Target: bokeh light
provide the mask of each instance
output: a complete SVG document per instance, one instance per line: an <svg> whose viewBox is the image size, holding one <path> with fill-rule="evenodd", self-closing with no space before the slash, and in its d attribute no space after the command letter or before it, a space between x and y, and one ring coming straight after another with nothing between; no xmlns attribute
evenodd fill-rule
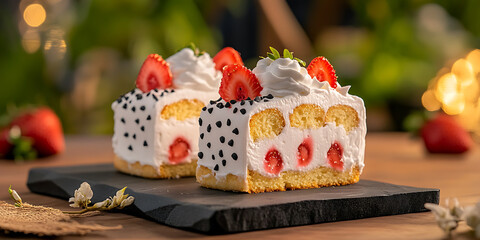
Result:
<svg viewBox="0 0 480 240"><path fill-rule="evenodd" d="M464 58L456 60L450 69L445 70L443 67L439 74L440 77L432 79L427 89L422 96L422 105L429 111L436 111L441 108L446 114L455 115L458 119L462 126L480 136L480 50L477 49L472 51Z"/></svg>
<svg viewBox="0 0 480 240"><path fill-rule="evenodd" d="M33 27L38 27L44 23L46 18L46 12L44 8L41 4L35 3L34 3L27 6L24 11L23 14L24 21L30 26Z"/></svg>
<svg viewBox="0 0 480 240"><path fill-rule="evenodd" d="M28 29L22 36L22 45L24 49L27 53L34 53L39 49L41 44L40 39L40 35L37 30L32 29Z"/></svg>

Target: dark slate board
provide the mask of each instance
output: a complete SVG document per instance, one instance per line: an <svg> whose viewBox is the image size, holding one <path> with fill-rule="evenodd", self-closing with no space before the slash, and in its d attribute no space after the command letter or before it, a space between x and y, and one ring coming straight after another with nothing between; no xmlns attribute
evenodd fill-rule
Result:
<svg viewBox="0 0 480 240"><path fill-rule="evenodd" d="M133 205L124 209L127 213L153 220L166 225L193 231L214 234L219 234L329 222L427 211L424 207L424 202L439 203L439 189L416 188L366 180L362 180L352 185L337 187L254 194L227 192L202 188L195 182L195 178L186 178L170 180L150 180L127 175L117 172L111 164L47 168L35 168L30 170L27 185L32 192L68 199L80 185L83 181L87 181L92 187L94 194L92 202L102 201L109 196L113 196L118 189L128 185L126 193L133 195L136 199Z"/></svg>

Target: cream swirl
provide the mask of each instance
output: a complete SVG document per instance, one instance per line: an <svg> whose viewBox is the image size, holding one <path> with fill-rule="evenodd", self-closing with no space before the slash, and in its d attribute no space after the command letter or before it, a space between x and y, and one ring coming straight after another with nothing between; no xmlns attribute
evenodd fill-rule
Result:
<svg viewBox="0 0 480 240"><path fill-rule="evenodd" d="M287 58L281 58L274 60L267 58L257 61L257 66L253 69L253 73L257 76L263 89L261 95L266 95L271 94L276 97L283 97L293 95L308 95L312 89L320 89L325 88L325 83L321 83L314 78L312 79L305 68L300 66L300 64L295 60Z"/></svg>
<svg viewBox="0 0 480 240"><path fill-rule="evenodd" d="M214 62L207 52L200 56L196 56L191 48L185 48L166 59L167 63L169 63L173 76L173 87L179 89L191 89L203 91L218 91L222 75L221 72L216 70Z"/></svg>

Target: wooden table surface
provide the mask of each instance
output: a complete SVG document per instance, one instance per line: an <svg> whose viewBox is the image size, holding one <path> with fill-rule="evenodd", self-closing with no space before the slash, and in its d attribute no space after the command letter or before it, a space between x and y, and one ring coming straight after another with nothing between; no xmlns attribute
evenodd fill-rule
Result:
<svg viewBox="0 0 480 240"><path fill-rule="evenodd" d="M355 220L250 232L219 236L210 236L181 230L169 227L150 221L120 213L105 213L75 220L84 223L95 223L111 226L122 224L124 229L93 233L82 237L74 236L63 237L58 239L148 239L152 238L163 239L181 239L188 238L211 239L293 239L297 240L304 239L442 239L446 236L437 226L431 213L420 213ZM396 184L440 189L441 203L447 198L457 197L462 205L470 205L480 200L480 150L477 146L465 155L435 155L427 154L420 140L411 138L405 133L370 133L367 137L366 154L365 158L366 166L361 178L386 182ZM68 136L67 141L67 149L65 153L54 157L20 164L7 160L0 160L0 200L10 201L7 191L10 184L18 191L24 201L32 204L58 208L64 210L71 209L66 201L41 195L30 193L26 186L26 182L29 169L33 167L58 166L112 162L113 153L110 136ZM454 235L455 239L471 239L473 236L466 224L462 222ZM11 237L0 233L0 238ZM15 234L15 240L20 237Z"/></svg>

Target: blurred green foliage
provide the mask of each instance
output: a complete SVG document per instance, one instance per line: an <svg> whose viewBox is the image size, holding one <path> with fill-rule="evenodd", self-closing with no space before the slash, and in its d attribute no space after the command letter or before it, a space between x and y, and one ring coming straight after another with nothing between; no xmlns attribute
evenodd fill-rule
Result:
<svg viewBox="0 0 480 240"><path fill-rule="evenodd" d="M25 29L22 25L21 1L10 0L0 3L0 85L0 114L5 114L9 104L20 106L29 104L50 106L58 113L67 133L109 133L113 131L110 104L119 95L133 88L138 70L147 55L154 52L167 57L191 42L210 53L216 53L223 44L219 23L210 19L220 20L218 11L227 11L237 17L248 11L261 12L257 9L246 9L248 1L223 2L219 1L172 0L102 1L98 0L76 1L70 0L44 1L48 20L37 29L40 33L40 48L32 53L27 53L22 45L22 39ZM342 85L352 84L351 92L363 97L368 107L385 107L393 102L411 108L419 108L421 95L426 88L428 82L445 63L465 55L468 50L479 46L480 24L476 17L480 2L476 0L454 1L441 0L437 1L421 0L391 1L377 0L345 1L342 6L342 19L321 29L318 33L309 34L317 52L329 58L336 69ZM62 29L67 51L60 60L45 47L55 29ZM312 15L317 14L317 8L304 13ZM315 3L319 2L305 0L299 2ZM267 50L259 49L259 56ZM313 20L308 25L317 25ZM258 47L258 42L250 45Z"/></svg>

